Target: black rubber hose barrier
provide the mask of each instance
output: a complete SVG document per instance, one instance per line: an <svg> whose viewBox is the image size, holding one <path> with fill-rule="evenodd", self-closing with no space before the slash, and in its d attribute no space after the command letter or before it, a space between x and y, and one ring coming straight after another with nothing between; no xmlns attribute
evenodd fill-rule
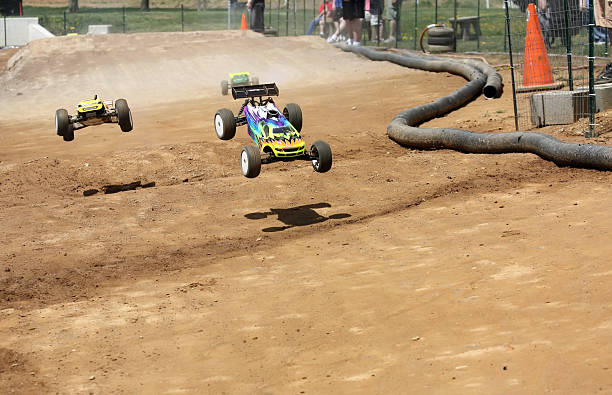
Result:
<svg viewBox="0 0 612 395"><path fill-rule="evenodd" d="M409 148L420 149L451 149L466 153L484 153L488 154L511 153L533 153L560 166L567 166L608 170L612 170L612 146L585 144L566 143L546 134L533 132L483 133L447 128L421 128L415 127L425 122L444 115L467 104L483 93L487 99L501 97L503 86L501 76L491 67L481 62L470 60L458 60L393 52L365 47L337 44L343 50L359 54L376 61L387 61L411 68L435 72L446 72L461 76L469 81L464 86L447 96L440 98L433 102L406 110L395 116L387 129L388 136L398 143Z"/></svg>

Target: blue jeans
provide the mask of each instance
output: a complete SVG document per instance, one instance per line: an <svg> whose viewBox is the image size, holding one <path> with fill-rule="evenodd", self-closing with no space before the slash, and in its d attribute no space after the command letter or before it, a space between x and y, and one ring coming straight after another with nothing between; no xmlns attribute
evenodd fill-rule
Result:
<svg viewBox="0 0 612 395"><path fill-rule="evenodd" d="M320 15L311 21L308 27L306 35L310 35L313 33L314 29L319 23L321 19Z"/></svg>

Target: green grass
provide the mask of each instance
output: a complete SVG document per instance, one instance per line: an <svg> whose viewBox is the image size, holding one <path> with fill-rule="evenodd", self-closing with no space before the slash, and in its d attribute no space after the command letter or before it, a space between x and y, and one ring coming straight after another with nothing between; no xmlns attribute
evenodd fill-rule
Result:
<svg viewBox="0 0 612 395"><path fill-rule="evenodd" d="M38 16L42 25L56 35L74 32L85 35L89 24L111 24L111 32L169 32L173 31L218 30L227 29L227 9L211 9L200 12L185 7L183 14L180 8L157 8L145 13L136 8L83 8L77 13L64 12L66 8L25 6L24 11L25 16ZM482 34L478 40L465 41L457 40L457 51L506 52L508 48L505 33L505 10L499 7L502 3L497 0L490 0L496 8L485 9L483 0L479 11L477 0L461 1L457 9L457 17L480 15L480 26ZM280 35L303 35L308 24L317 11L320 0L297 0L298 9L294 12L291 0L289 9L283 7L283 1L266 0L265 25L277 30ZM426 26L436 21L436 9L432 0L421 0L417 9L415 2L403 0L400 23L402 40L398 43L398 47L418 50L420 34ZM525 14L516 9L510 9L510 15L513 50L518 53L523 51L525 39ZM588 43L586 29L582 29L579 35L572 37L572 52L576 55L586 56ZM449 25L448 19L454 16L453 2L440 0L437 12L437 22ZM241 11L233 11L231 29L239 29ZM549 53L563 54L566 50L558 39ZM596 46L595 56L605 56L608 49L606 46ZM365 44L373 45L371 41L365 40Z"/></svg>
<svg viewBox="0 0 612 395"><path fill-rule="evenodd" d="M88 25L107 24L112 25L111 32L115 33L154 32L192 31L199 30L216 30L227 29L227 9L213 9L200 12L193 9L184 9L183 14L180 8L153 9L145 13L136 8L125 8L125 14L123 8L81 8L78 13L68 13L64 8L48 7L24 7L24 16L38 16L40 24L55 35L62 35L66 33L73 33L83 34L87 33ZM232 28L239 28L239 13L232 16L235 23L232 23Z"/></svg>

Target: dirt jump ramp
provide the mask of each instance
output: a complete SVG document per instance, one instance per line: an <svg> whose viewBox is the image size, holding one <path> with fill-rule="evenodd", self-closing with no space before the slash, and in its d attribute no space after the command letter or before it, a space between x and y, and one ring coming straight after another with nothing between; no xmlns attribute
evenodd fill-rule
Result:
<svg viewBox="0 0 612 395"><path fill-rule="evenodd" d="M560 166L567 166L612 171L612 146L566 143L546 134L530 132L483 133L447 128L419 128L418 125L435 118L440 117L462 107L482 94L487 98L496 98L501 96L503 86L501 76L491 67L481 62L470 60L460 60L393 52L365 47L359 47L337 44L343 50L359 54L376 61L388 61L406 67L435 72L446 72L463 77L468 81L463 87L448 95L429 103L406 110L396 115L386 129L390 138L403 146L416 149L450 149L466 153L498 154L503 153L530 153L535 154Z"/></svg>

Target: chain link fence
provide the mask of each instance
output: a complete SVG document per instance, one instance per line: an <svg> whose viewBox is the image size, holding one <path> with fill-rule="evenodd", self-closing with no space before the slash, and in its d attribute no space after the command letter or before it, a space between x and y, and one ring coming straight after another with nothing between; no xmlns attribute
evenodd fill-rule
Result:
<svg viewBox="0 0 612 395"><path fill-rule="evenodd" d="M510 34L510 55L513 68L516 125L517 129L523 130L541 126L575 124L567 127L569 132L595 137L600 131L595 119L598 104L595 100L593 81L595 69L609 62L609 46L607 29L602 31L593 26L593 34L589 35L589 10L586 2L582 3L578 0L549 0L544 8L535 4L530 5L525 1L518 2L519 9L508 9L507 24ZM596 30L599 34L597 44L594 39Z"/></svg>

